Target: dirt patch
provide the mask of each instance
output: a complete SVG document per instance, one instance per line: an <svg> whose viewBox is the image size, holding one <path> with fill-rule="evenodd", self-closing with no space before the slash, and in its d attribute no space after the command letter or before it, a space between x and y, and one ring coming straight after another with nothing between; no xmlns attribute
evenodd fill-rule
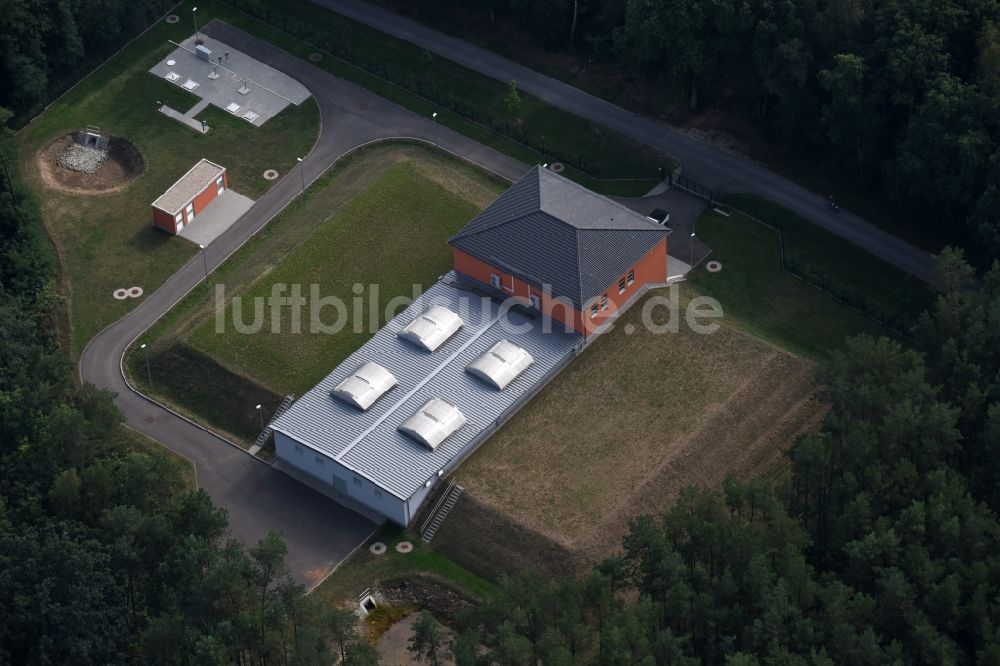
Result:
<svg viewBox="0 0 1000 666"><path fill-rule="evenodd" d="M58 164L59 157L73 144L73 135L67 135L57 139L36 155L38 170L45 187L79 195L93 195L110 193L122 190L129 186L144 170L144 160L136 147L124 139L117 137L110 137L107 157L94 174L89 174L64 168Z"/></svg>
<svg viewBox="0 0 1000 666"><path fill-rule="evenodd" d="M681 489L691 484L717 488L728 473L741 478L773 475L782 469L784 453L799 433L816 428L827 407L815 398L814 364L724 324L711 336L685 331L655 336L640 325L641 302L632 307L615 330L602 337L463 464L457 475L466 492L435 538L435 545L471 570L492 575L498 567L532 568L544 575L551 566L577 569L616 551L633 515L661 512L672 505ZM503 544L531 544L530 562L516 562ZM635 326L635 334L625 334L629 322Z"/></svg>

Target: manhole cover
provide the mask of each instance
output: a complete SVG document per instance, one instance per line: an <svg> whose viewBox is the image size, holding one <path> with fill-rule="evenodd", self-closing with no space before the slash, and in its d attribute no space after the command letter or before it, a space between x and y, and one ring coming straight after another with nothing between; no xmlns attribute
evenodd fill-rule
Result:
<svg viewBox="0 0 1000 666"><path fill-rule="evenodd" d="M411 542L405 541L397 543L396 548L397 552L405 554L409 553L413 550L413 546Z"/></svg>
<svg viewBox="0 0 1000 666"><path fill-rule="evenodd" d="M321 60L322 59L322 55L318 52L312 52L309 56L309 60L313 62L317 62Z"/></svg>
<svg viewBox="0 0 1000 666"><path fill-rule="evenodd" d="M714 261L710 261L706 263L706 268L709 272L716 273L722 271L722 266L721 262L712 260Z"/></svg>
<svg viewBox="0 0 1000 666"><path fill-rule="evenodd" d="M178 15L174 14L169 14L171 15L166 16L165 21L170 24L174 24L179 22L180 18Z"/></svg>
<svg viewBox="0 0 1000 666"><path fill-rule="evenodd" d="M128 289L120 288L113 291L113 297L117 300L124 300L129 297Z"/></svg>
<svg viewBox="0 0 1000 666"><path fill-rule="evenodd" d="M278 171L273 169L268 169L263 172L263 178L267 180L274 180L278 178Z"/></svg>
<svg viewBox="0 0 1000 666"><path fill-rule="evenodd" d="M156 419L152 416L146 416L145 418L144 416L144 421L149 424L153 423Z"/></svg>
<svg viewBox="0 0 1000 666"><path fill-rule="evenodd" d="M132 298L137 298L143 295L143 289L137 286L128 289L128 296Z"/></svg>
<svg viewBox="0 0 1000 666"><path fill-rule="evenodd" d="M554 162L549 165L550 170L556 173L562 173L565 169L565 165L560 162Z"/></svg>
<svg viewBox="0 0 1000 666"><path fill-rule="evenodd" d="M385 553L387 548L385 543L379 542L375 542L370 546L370 550L373 554L377 555L381 555Z"/></svg>

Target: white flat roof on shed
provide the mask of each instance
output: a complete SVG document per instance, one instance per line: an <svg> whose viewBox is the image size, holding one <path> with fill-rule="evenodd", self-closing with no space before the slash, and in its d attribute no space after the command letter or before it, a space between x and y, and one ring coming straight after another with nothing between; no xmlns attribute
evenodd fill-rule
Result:
<svg viewBox="0 0 1000 666"><path fill-rule="evenodd" d="M210 185L214 183L225 170L225 168L208 160L203 158L178 180L151 205L167 213L174 215L187 205L191 200Z"/></svg>
<svg viewBox="0 0 1000 666"><path fill-rule="evenodd" d="M552 324L552 332L545 332L542 316L533 319L513 310L502 317L500 303L456 285L453 271L425 291L417 300L384 327L274 421L271 428L332 459L404 501L473 448L573 357L582 339L577 333L564 331L562 325ZM432 450L400 431L398 427L434 397L445 401L461 412L466 422ZM465 368L503 339L529 352L535 361L501 391L472 376ZM366 362L377 362L397 379L399 384L365 411L331 397L330 392ZM465 324L432 354L399 338L398 333L417 316L436 304L460 314Z"/></svg>

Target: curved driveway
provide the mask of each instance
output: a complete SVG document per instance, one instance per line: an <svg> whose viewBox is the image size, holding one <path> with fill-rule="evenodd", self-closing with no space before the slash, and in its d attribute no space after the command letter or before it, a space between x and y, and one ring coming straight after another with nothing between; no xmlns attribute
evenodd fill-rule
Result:
<svg viewBox="0 0 1000 666"><path fill-rule="evenodd" d="M930 281L932 269L931 255L844 210L834 213L828 209L825 199L748 159L725 151L712 144L698 140L663 123L640 116L564 83L520 65L487 50L443 33L362 0L311 0L316 3L373 28L417 45L435 54L485 75L506 82L515 79L520 89L566 111L603 125L637 141L673 156L682 164L685 175L711 188L719 187L724 193L751 192L764 196L797 212L824 228L858 245L886 261L926 281Z"/></svg>
<svg viewBox="0 0 1000 666"><path fill-rule="evenodd" d="M82 379L117 394L115 400L128 425L194 461L200 486L210 494L216 504L228 510L232 534L251 545L272 530L281 533L289 545L288 565L295 578L310 587L319 582L375 529L375 524L152 401L133 391L121 374L121 359L128 346L204 278L202 258L197 255L129 314L100 333L86 346L79 365ZM431 122L224 23L211 22L203 31L295 78L308 88L319 104L322 123L320 138L302 165L306 180L312 182L346 152L371 141L394 137L408 137L439 142L441 147L512 180L526 172L527 166ZM300 174L291 172L280 181L204 252L210 269L214 270L301 192Z"/></svg>

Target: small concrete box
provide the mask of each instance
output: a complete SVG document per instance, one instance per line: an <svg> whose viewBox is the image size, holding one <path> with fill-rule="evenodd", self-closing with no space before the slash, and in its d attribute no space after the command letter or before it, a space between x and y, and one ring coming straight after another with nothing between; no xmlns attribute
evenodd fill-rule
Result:
<svg viewBox="0 0 1000 666"><path fill-rule="evenodd" d="M199 45L195 48L198 57L207 62L211 62L212 50L203 45Z"/></svg>

